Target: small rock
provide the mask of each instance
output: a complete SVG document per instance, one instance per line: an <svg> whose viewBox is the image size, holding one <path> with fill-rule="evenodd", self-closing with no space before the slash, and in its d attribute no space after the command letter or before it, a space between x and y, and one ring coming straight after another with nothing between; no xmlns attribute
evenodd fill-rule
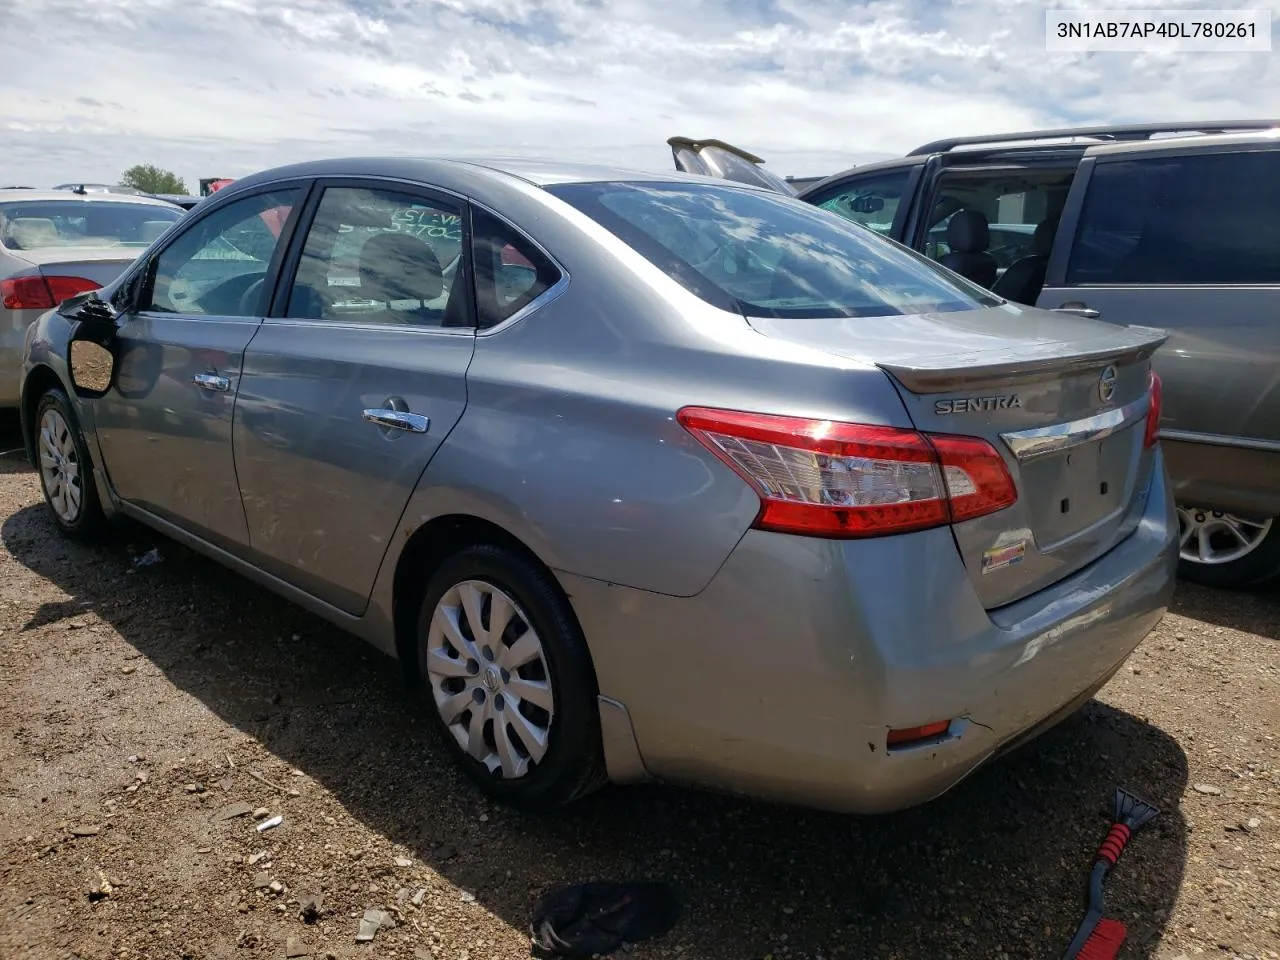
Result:
<svg viewBox="0 0 1280 960"><path fill-rule="evenodd" d="M275 828L282 824L283 818L280 814L257 824L256 829L259 833Z"/></svg>
<svg viewBox="0 0 1280 960"><path fill-rule="evenodd" d="M320 893L303 895L300 899L299 904L300 913L304 922L313 923L319 918L323 909L323 898Z"/></svg>
<svg viewBox="0 0 1280 960"><path fill-rule="evenodd" d="M406 868L411 867L415 864L412 859L404 857L396 857L394 862L397 867Z"/></svg>
<svg viewBox="0 0 1280 960"><path fill-rule="evenodd" d="M415 906L421 906L425 899L429 889L424 887L419 889L411 898L410 903Z"/></svg>
<svg viewBox="0 0 1280 960"><path fill-rule="evenodd" d="M294 642L300 641L302 639L301 634L297 633L293 633L291 636L291 640Z"/></svg>
<svg viewBox="0 0 1280 960"><path fill-rule="evenodd" d="M269 808L263 807L259 807L252 811L253 818L256 820L261 820L269 816L270 812Z"/></svg>
<svg viewBox="0 0 1280 960"><path fill-rule="evenodd" d="M287 792L288 795L292 797L297 797L301 796L301 792L299 790L290 788Z"/></svg>
<svg viewBox="0 0 1280 960"><path fill-rule="evenodd" d="M401 888L396 892L395 897L396 902L402 904L408 901L410 896L410 890L407 888Z"/></svg>
<svg viewBox="0 0 1280 960"><path fill-rule="evenodd" d="M435 955L429 950L419 947L414 947L414 954L415 960L435 960Z"/></svg>
<svg viewBox="0 0 1280 960"><path fill-rule="evenodd" d="M133 674L136 670L136 667L132 665L126 665L121 670L122 674L127 675Z"/></svg>
<svg viewBox="0 0 1280 960"><path fill-rule="evenodd" d="M1221 788L1215 785L1203 783L1199 783L1194 785L1193 789L1197 792L1203 794L1216 796L1222 793Z"/></svg>
<svg viewBox="0 0 1280 960"><path fill-rule="evenodd" d="M140 757L137 755L131 755L127 757L127 762L131 763L131 764L139 762Z"/></svg>
<svg viewBox="0 0 1280 960"><path fill-rule="evenodd" d="M219 782L219 787L225 792L229 792L233 789L235 781L233 777L228 776L223 778Z"/></svg>
<svg viewBox="0 0 1280 960"><path fill-rule="evenodd" d="M184 786L185 792L189 794L195 794L204 792L204 788L203 785L196 783L190 783Z"/></svg>
<svg viewBox="0 0 1280 960"><path fill-rule="evenodd" d="M288 936L286 940L285 954L286 958L293 958L309 956L311 952L310 948L302 941L298 938L293 936Z"/></svg>
<svg viewBox="0 0 1280 960"><path fill-rule="evenodd" d="M268 874L264 871L256 873L253 880L253 886L257 889L263 889L268 887L271 882Z"/></svg>
<svg viewBox="0 0 1280 960"><path fill-rule="evenodd" d="M145 783L149 782L149 773L145 770L139 770L135 775L135 779L140 783Z"/></svg>
<svg viewBox="0 0 1280 960"><path fill-rule="evenodd" d="M213 818L215 822L222 822L247 815L252 811L252 807L248 803L240 802L236 802L224 807L215 814Z"/></svg>
<svg viewBox="0 0 1280 960"><path fill-rule="evenodd" d="M99 835L101 828L97 826L81 825L71 826L69 831L73 837L90 837Z"/></svg>
<svg viewBox="0 0 1280 960"><path fill-rule="evenodd" d="M365 911L364 915L360 922L358 931L355 938L357 942L368 942L373 940L379 930L385 927L395 927L395 921L387 911L371 909Z"/></svg>
<svg viewBox="0 0 1280 960"><path fill-rule="evenodd" d="M475 894L469 891L464 890L460 892L460 900L464 903L474 903L477 899Z"/></svg>
<svg viewBox="0 0 1280 960"><path fill-rule="evenodd" d="M273 880L267 885L270 892L276 895L281 895L284 891L284 886L279 880Z"/></svg>
<svg viewBox="0 0 1280 960"><path fill-rule="evenodd" d="M1261 820L1255 817L1249 819L1244 825L1246 830L1253 831L1261 827Z"/></svg>
<svg viewBox="0 0 1280 960"><path fill-rule="evenodd" d="M247 862L250 866L254 865L267 856L267 851L262 851L248 856Z"/></svg>
<svg viewBox="0 0 1280 960"><path fill-rule="evenodd" d="M478 819L480 822L484 823L489 821L489 815L481 813Z"/></svg>

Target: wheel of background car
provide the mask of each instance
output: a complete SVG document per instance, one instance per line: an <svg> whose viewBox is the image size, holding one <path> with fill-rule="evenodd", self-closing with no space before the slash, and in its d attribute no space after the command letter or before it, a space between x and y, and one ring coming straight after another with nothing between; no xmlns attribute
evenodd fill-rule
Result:
<svg viewBox="0 0 1280 960"><path fill-rule="evenodd" d="M1280 523L1273 519L1258 519L1192 506L1179 505L1177 509L1179 521L1180 545L1179 575L1190 581L1217 587L1243 587L1258 584L1280 575Z"/></svg>
<svg viewBox="0 0 1280 960"><path fill-rule="evenodd" d="M92 464L69 398L61 388L52 388L43 395L38 404L33 426L37 468L45 501L60 529L71 538L86 539L100 531L105 521L92 475Z"/></svg>
<svg viewBox="0 0 1280 960"><path fill-rule="evenodd" d="M418 668L435 725L447 749L485 792L505 802L536 809L556 807L586 794L604 782L595 678L587 647L572 610L549 572L528 558L504 548L479 544L456 553L442 565L427 585L418 622Z"/></svg>

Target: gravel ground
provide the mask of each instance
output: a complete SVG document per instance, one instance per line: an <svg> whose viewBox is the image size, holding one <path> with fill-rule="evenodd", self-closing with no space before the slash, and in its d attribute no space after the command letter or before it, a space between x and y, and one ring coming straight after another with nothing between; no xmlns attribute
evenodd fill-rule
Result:
<svg viewBox="0 0 1280 960"><path fill-rule="evenodd" d="M1095 701L1062 725L923 808L883 818L847 818L659 787L606 790L560 816L534 818L489 805L447 763L390 663L355 640L168 541L131 527L108 546L85 548L62 542L40 503L38 482L18 455L0 461L0 959L322 957L481 959L528 956L528 911L538 895L556 884L594 879L659 878L673 882L686 908L671 935L633 948L632 956L728 960L830 958L1058 958L1079 918L1090 856L1107 829L1111 792L1122 783L1166 811L1135 839L1109 886L1109 913L1130 926L1125 957L1280 957L1280 594L1223 594L1183 585L1173 611ZM387 910L392 921L369 945L354 940L367 909ZM254 820L263 814L284 816L280 827L259 833Z"/></svg>

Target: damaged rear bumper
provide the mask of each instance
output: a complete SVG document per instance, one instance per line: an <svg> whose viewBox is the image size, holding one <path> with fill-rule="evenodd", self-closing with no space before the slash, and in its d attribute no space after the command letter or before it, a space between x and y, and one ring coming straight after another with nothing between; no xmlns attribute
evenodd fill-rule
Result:
<svg viewBox="0 0 1280 960"><path fill-rule="evenodd" d="M634 755L611 765L636 780L642 769L655 777L808 806L858 813L886 812L925 802L950 788L991 757L1070 714L1108 680L1166 611L1175 582L1177 525L1162 460L1155 465L1143 518L1132 535L1088 567L1024 600L989 612L979 604L948 529L878 539L837 542L755 531L746 535L707 589L691 599L662 596L571 576L562 577L592 648L601 695L625 706L634 731ZM912 747L889 749L887 732L951 720L945 735Z"/></svg>

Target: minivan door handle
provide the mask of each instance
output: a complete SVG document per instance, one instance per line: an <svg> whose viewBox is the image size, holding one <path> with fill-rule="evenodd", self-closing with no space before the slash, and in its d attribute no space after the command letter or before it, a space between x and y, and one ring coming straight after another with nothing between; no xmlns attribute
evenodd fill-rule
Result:
<svg viewBox="0 0 1280 960"><path fill-rule="evenodd" d="M1100 317L1100 312L1079 301L1070 301L1064 303L1057 308L1052 308L1056 312L1064 312L1073 314L1084 318L1093 319Z"/></svg>
<svg viewBox="0 0 1280 960"><path fill-rule="evenodd" d="M226 377L211 373L196 373L190 378L193 383L202 389L220 392L226 392L230 390L230 379Z"/></svg>
<svg viewBox="0 0 1280 960"><path fill-rule="evenodd" d="M372 408L363 410L363 419L380 427L403 430L415 433L426 433L429 428L429 419L424 416L408 412L384 408Z"/></svg>

